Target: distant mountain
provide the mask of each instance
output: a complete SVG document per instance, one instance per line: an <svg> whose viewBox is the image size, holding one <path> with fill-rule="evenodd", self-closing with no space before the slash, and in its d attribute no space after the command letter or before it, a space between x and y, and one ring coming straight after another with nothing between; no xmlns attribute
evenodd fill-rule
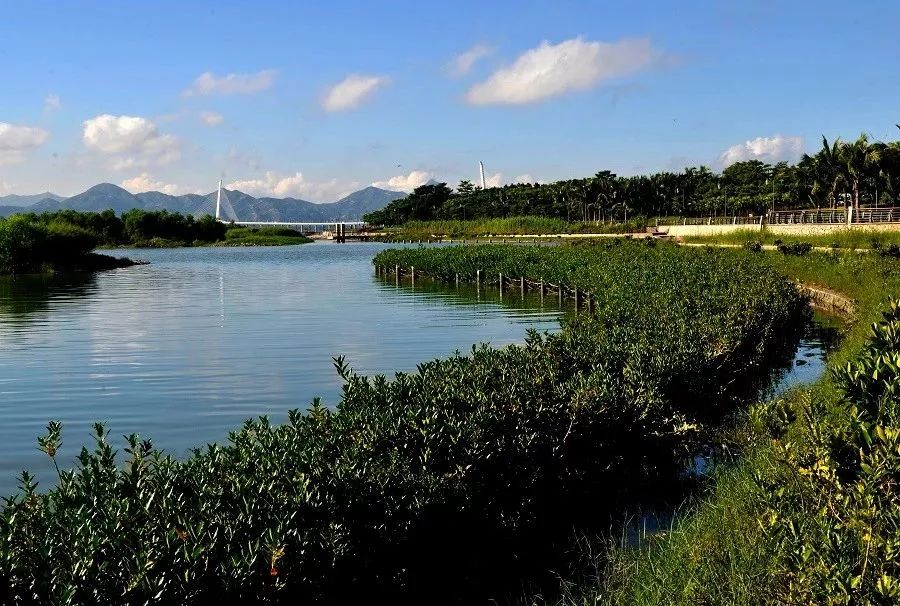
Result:
<svg viewBox="0 0 900 606"><path fill-rule="evenodd" d="M58 201L64 200L66 198L49 192L43 192L45 193L30 195L20 195L12 194L4 196L0 196L0 206L28 206L46 199Z"/></svg>
<svg viewBox="0 0 900 606"><path fill-rule="evenodd" d="M316 203L294 198L257 198L236 190L223 190L223 207L222 216L226 219L232 218L228 210L229 203L237 221L276 221L305 222L347 220L360 220L364 214L381 209L393 200L403 197L405 193L386 190L371 186L349 195L333 203ZM175 196L155 191L133 194L115 184L103 183L92 187L83 193L68 198L52 195L18 196L17 199L32 198L29 206L2 204L4 198L0 198L0 216L7 216L15 212L29 211L40 212L68 209L98 212L109 209L119 214L134 208L149 210L165 210L198 216L215 213L216 191L206 195L192 194Z"/></svg>

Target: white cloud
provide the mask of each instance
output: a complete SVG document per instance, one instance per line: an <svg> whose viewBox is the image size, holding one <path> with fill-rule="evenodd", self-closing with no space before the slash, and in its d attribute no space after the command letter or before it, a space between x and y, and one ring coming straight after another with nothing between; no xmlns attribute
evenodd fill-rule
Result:
<svg viewBox="0 0 900 606"><path fill-rule="evenodd" d="M260 92L268 88L273 84L277 70L267 69L258 72L245 74L231 73L224 76L217 76L211 72L206 72L197 77L189 88L181 93L185 96L228 95L237 94L252 94Z"/></svg>
<svg viewBox="0 0 900 606"><path fill-rule="evenodd" d="M530 174L527 173L516 176L513 180L513 183L518 184L526 184L541 183L541 181L537 179Z"/></svg>
<svg viewBox="0 0 900 606"><path fill-rule="evenodd" d="M612 43L586 41L579 37L553 45L546 41L522 54L509 66L496 71L486 80L472 87L466 95L466 100L472 105L513 104L523 104L536 102L568 92L589 89L611 79L627 75L649 67L662 56L647 39L626 39Z"/></svg>
<svg viewBox="0 0 900 606"><path fill-rule="evenodd" d="M356 182L342 183L334 179L322 182L308 182L301 172L296 172L292 175L281 175L273 171L267 171L262 178L232 181L226 185L227 189L238 190L254 196L289 197L301 198L311 201L334 201L341 198L355 190L360 185Z"/></svg>
<svg viewBox="0 0 900 606"><path fill-rule="evenodd" d="M155 180L147 173L144 172L132 178L124 180L120 183L122 187L133 193L137 193L151 191L157 191L172 195L178 195L183 189L174 184L169 184Z"/></svg>
<svg viewBox="0 0 900 606"><path fill-rule="evenodd" d="M90 150L111 159L113 169L121 169L154 165L163 165L179 159L181 155L181 145L179 140L172 135L160 134L156 125L146 118L130 116L118 116L102 114L84 122L83 143Z"/></svg>
<svg viewBox="0 0 900 606"><path fill-rule="evenodd" d="M488 188L500 187L503 183L503 177L502 173L495 173L494 175L485 175L485 187ZM480 187L480 176L479 178L478 184Z"/></svg>
<svg viewBox="0 0 900 606"><path fill-rule="evenodd" d="M373 186L384 189L400 191L411 191L417 187L426 184L429 180L433 178L433 174L429 172L420 170L414 170L406 175L400 175L394 176L384 181L377 181L372 183Z"/></svg>
<svg viewBox="0 0 900 606"><path fill-rule="evenodd" d="M453 58L447 67L450 74L458 77L467 74L478 61L491 53L491 49L483 44L478 44Z"/></svg>
<svg viewBox="0 0 900 606"><path fill-rule="evenodd" d="M733 146L724 151L720 157L721 164L726 167L737 162L752 160L758 160L770 163L781 161L796 161L801 157L804 147L804 138L797 136L786 136L778 134L771 137L758 137Z"/></svg>
<svg viewBox="0 0 900 606"><path fill-rule="evenodd" d="M41 128L17 125L0 122L0 165L16 164L24 161L27 154L43 144L49 138L49 133Z"/></svg>
<svg viewBox="0 0 900 606"><path fill-rule="evenodd" d="M331 112L342 111L357 108L378 89L388 84L391 80L384 76L370 76L353 74L349 76L328 90L322 101L322 107L327 111Z"/></svg>
<svg viewBox="0 0 900 606"><path fill-rule="evenodd" d="M57 110L61 108L61 101L59 96L55 94L48 94L44 100L44 111L53 111Z"/></svg>
<svg viewBox="0 0 900 606"><path fill-rule="evenodd" d="M222 123L224 119L222 115L216 112L212 111L201 111L199 115L202 122L207 126L216 126Z"/></svg>

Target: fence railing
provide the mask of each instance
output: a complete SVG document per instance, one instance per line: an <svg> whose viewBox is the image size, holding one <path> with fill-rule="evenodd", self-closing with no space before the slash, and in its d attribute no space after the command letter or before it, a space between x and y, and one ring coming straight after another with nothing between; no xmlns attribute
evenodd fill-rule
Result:
<svg viewBox="0 0 900 606"><path fill-rule="evenodd" d="M657 219L655 225L660 226L687 225L758 225L762 223L763 217L759 215L749 215L745 216L721 216L699 217L669 217Z"/></svg>
<svg viewBox="0 0 900 606"><path fill-rule="evenodd" d="M662 217L651 220L649 224L661 227L679 225L760 225L764 224L777 225L807 224L844 225L848 224L848 212L845 208L838 209L808 209L770 212L766 215L690 217ZM900 207L886 207L884 208L862 208L851 213L852 224L887 223L900 223Z"/></svg>
<svg viewBox="0 0 900 606"><path fill-rule="evenodd" d="M848 211L844 209L810 209L806 210L780 211L769 213L768 224L848 224ZM894 207L884 208L862 208L851 212L851 224L884 223L900 222L900 208Z"/></svg>

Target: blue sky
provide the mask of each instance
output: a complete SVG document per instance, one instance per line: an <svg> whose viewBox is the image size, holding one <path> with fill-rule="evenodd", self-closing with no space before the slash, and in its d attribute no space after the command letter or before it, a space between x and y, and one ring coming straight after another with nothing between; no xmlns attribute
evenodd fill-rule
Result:
<svg viewBox="0 0 900 606"><path fill-rule="evenodd" d="M406 190L430 178L456 183L463 178L475 180L480 159L493 183L586 176L604 168L625 175L704 163L717 168L734 159L794 159L801 151L817 149L821 135L853 137L864 131L878 139L895 138L899 118L900 2L875 0L867 2L613 2L558 0L551 2L167 2L0 2L0 72L5 82L0 100L0 194L51 191L71 196L100 181L176 193L212 191L218 178L251 193L329 201L368 184Z"/></svg>

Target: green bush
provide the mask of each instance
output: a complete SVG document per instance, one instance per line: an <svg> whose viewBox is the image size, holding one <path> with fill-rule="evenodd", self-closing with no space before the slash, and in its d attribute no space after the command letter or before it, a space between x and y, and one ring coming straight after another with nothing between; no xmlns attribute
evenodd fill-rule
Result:
<svg viewBox="0 0 900 606"><path fill-rule="evenodd" d="M781 243L777 244L778 251L784 255L803 256L808 254L812 249L812 244L808 242L793 242L789 243Z"/></svg>
<svg viewBox="0 0 900 606"><path fill-rule="evenodd" d="M757 253L762 251L762 243L758 241L754 240L749 240L744 242L742 246L746 250L753 253Z"/></svg>
<svg viewBox="0 0 900 606"><path fill-rule="evenodd" d="M900 304L893 302L881 322L873 327L868 344L857 357L835 372L835 379L842 392L846 416L836 422L823 401L813 400L791 413L799 419L802 433L788 432L788 424L775 442L776 472L761 479L767 511L761 516L775 540L784 570L772 592L780 603L888 604L900 602L900 496L897 486L900 470Z"/></svg>

